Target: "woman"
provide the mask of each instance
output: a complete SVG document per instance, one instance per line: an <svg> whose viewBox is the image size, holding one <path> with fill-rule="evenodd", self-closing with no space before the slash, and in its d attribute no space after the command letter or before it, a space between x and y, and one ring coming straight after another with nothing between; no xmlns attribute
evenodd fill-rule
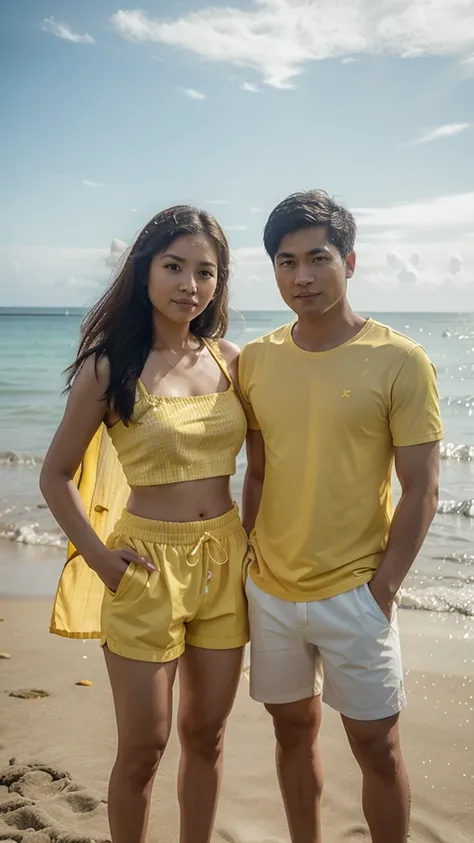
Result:
<svg viewBox="0 0 474 843"><path fill-rule="evenodd" d="M118 731L118 751L109 786L109 817L113 843L144 843L153 781L168 740L172 710L172 690L179 662L180 692L178 727L182 751L178 785L181 820L181 843L204 843L210 839L221 776L223 734L239 681L243 647L248 639L247 612L242 580L248 540L230 496L229 481L246 434L246 420L234 386L238 349L222 338L227 328L229 249L224 233L213 216L185 205L164 211L152 219L138 237L114 283L85 319L78 356L69 373L70 392L65 413L46 457L41 476L41 491L74 550L64 571L53 614L52 631L74 637L95 637L94 614L101 605L100 634L114 699ZM126 475L127 505L105 544L103 515L108 516L122 496ZM107 440L112 442L122 469L114 466ZM91 466L100 479L90 482Z"/></svg>

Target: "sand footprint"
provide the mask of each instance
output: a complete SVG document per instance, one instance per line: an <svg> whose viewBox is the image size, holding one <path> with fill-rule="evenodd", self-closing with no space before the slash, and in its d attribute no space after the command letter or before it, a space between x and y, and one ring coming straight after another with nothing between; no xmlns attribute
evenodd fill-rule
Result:
<svg viewBox="0 0 474 843"><path fill-rule="evenodd" d="M268 837L262 837L261 834L253 830L247 829L242 833L228 831L221 828L216 830L216 836L227 843L285 843L285 841L280 838Z"/></svg>
<svg viewBox="0 0 474 843"><path fill-rule="evenodd" d="M18 780L13 783L10 787L10 793L14 792L18 793L22 796L36 801L44 799L50 799L62 793L70 784L70 780L67 775L55 780L50 773L42 770L36 770L26 773Z"/></svg>
<svg viewBox="0 0 474 843"><path fill-rule="evenodd" d="M351 827L344 832L344 836L347 840L354 841L367 841L367 843L370 839L369 830L363 826L358 824Z"/></svg>
<svg viewBox="0 0 474 843"><path fill-rule="evenodd" d="M12 697L22 699L40 699L49 697L51 695L49 693L43 690L39 689L22 689L18 690L14 690L9 692L9 696Z"/></svg>
<svg viewBox="0 0 474 843"><path fill-rule="evenodd" d="M22 765L12 764L0 773L0 841L19 843L110 843L105 835L107 827L105 807L103 803L71 780L68 774L45 765Z"/></svg>
<svg viewBox="0 0 474 843"><path fill-rule="evenodd" d="M101 802L86 792L78 792L74 793L69 793L65 796L65 800L74 813L85 813L95 811L101 804Z"/></svg>

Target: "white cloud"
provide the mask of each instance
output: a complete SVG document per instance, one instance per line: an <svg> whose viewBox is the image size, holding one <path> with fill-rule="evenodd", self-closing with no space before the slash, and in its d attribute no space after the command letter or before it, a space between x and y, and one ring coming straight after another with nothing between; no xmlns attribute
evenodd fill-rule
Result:
<svg viewBox="0 0 474 843"><path fill-rule="evenodd" d="M269 259L262 245L256 247L244 247L234 250L234 256L239 258L242 262L249 263L253 265L264 265L269 266Z"/></svg>
<svg viewBox="0 0 474 843"><path fill-rule="evenodd" d="M53 286L62 291L65 289L70 289L75 294L82 291L90 291L91 294L95 292L95 299L100 295L96 279L83 275L70 275L53 282ZM41 283L45 284L45 278Z"/></svg>
<svg viewBox="0 0 474 843"><path fill-rule="evenodd" d="M78 44L95 44L95 40L89 33L80 34L73 31L68 24L57 21L54 17L44 18L39 27L44 31L49 33L61 39L69 41Z"/></svg>
<svg viewBox="0 0 474 843"><path fill-rule="evenodd" d="M112 267L116 266L118 261L128 248L128 244L122 240L118 238L113 238L111 242L109 252L107 256L106 261L107 265Z"/></svg>
<svg viewBox="0 0 474 843"><path fill-rule="evenodd" d="M354 63L358 61L358 60L353 57L346 57L341 60L341 64L346 65Z"/></svg>
<svg viewBox="0 0 474 843"><path fill-rule="evenodd" d="M426 293L440 293L447 281L453 290L463 293L471 297L471 307L474 302L474 276L472 272L464 272L464 260L457 254L443 254L440 250L435 249L436 256L427 251L424 258L418 251L410 255L407 249L404 253L398 252L390 252L386 254L386 263L392 276L391 283L402 287L410 286ZM383 279L383 271L379 276Z"/></svg>
<svg viewBox="0 0 474 843"><path fill-rule="evenodd" d="M244 81L241 86L241 90L251 93L258 93L261 91L260 90L257 85Z"/></svg>
<svg viewBox="0 0 474 843"><path fill-rule="evenodd" d="M474 0L424 0L422 10L418 0L356 0L268 0L255 0L249 11L232 5L214 3L201 10L178 16L174 19L155 18L140 9L119 10L112 18L113 26L120 35L135 42L155 42L186 49L206 60L223 62L259 72L266 83L278 88L288 88L307 63L330 58L385 54L403 57L466 55L474 46Z"/></svg>
<svg viewBox="0 0 474 843"><path fill-rule="evenodd" d="M108 186L105 184L87 179L83 179L82 182L83 185L88 187L95 188L104 188Z"/></svg>
<svg viewBox="0 0 474 843"><path fill-rule="evenodd" d="M131 212L135 214L138 213L138 209L134 208L129 209L131 210Z"/></svg>
<svg viewBox="0 0 474 843"><path fill-rule="evenodd" d="M429 131L416 138L405 143L404 146L411 146L428 143L435 141L452 137L468 130L472 125L468 123L453 123L451 124L446 124Z"/></svg>
<svg viewBox="0 0 474 843"><path fill-rule="evenodd" d="M194 100L204 100L208 97L205 94L199 91L192 88L186 88L188 89L183 89L182 92L188 97Z"/></svg>
<svg viewBox="0 0 474 843"><path fill-rule="evenodd" d="M388 230L386 229L372 231L368 231L364 225L364 220L361 222L359 217L359 242L362 238L364 241L375 242L380 240L387 241L394 243L404 238L404 231L397 229Z"/></svg>
<svg viewBox="0 0 474 843"><path fill-rule="evenodd" d="M463 267L464 263L461 257L457 253L450 258L448 266L448 272L453 275L459 274Z"/></svg>
<svg viewBox="0 0 474 843"><path fill-rule="evenodd" d="M27 303L32 306L80 306L89 304L101 294L107 284L110 271L107 267L107 259L108 253L106 249L51 247L24 245L0 247L0 301L2 305L11 306ZM21 276L12 284L12 268L16 264L21 266Z"/></svg>
<svg viewBox="0 0 474 843"><path fill-rule="evenodd" d="M212 205L216 205L220 206L229 205L230 203L228 199L208 199L207 201L206 199L206 204Z"/></svg>
<svg viewBox="0 0 474 843"><path fill-rule="evenodd" d="M474 53L473 55L463 60L459 63L459 67L464 71L469 74L474 73Z"/></svg>
<svg viewBox="0 0 474 843"><path fill-rule="evenodd" d="M258 207L252 207L251 209L251 213L261 213L262 209Z"/></svg>
<svg viewBox="0 0 474 843"><path fill-rule="evenodd" d="M367 228L381 228L395 230L419 229L431 230L439 238L439 231L444 229L452 235L452 229L471 229L474 216L474 191L465 193L441 196L409 203L396 204L391 206L379 208L358 208L352 209L362 233Z"/></svg>

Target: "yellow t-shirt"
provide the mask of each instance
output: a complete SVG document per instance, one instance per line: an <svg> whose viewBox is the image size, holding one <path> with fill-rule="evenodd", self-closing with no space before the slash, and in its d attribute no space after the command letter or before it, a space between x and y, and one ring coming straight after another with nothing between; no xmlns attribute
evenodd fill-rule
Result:
<svg viewBox="0 0 474 843"><path fill-rule="evenodd" d="M265 446L266 467L262 499L251 541L255 556L249 572L257 587L281 599L307 601L330 598L371 580L386 546L392 514L391 475L395 447L411 446L443 439L443 434L434 369L421 345L385 326L369 319L360 332L345 344L324 352L309 352L297 347L292 337L292 323L248 344L241 353L239 368L240 385L250 429L261 429Z"/></svg>

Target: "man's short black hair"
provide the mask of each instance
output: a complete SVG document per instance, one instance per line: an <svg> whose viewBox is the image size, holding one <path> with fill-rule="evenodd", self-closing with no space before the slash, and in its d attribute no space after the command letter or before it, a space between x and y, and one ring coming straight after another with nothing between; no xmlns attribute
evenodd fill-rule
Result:
<svg viewBox="0 0 474 843"><path fill-rule="evenodd" d="M345 208L337 203L324 190L311 190L304 192L299 192L291 195L281 202L272 212L269 217L264 230L264 246L272 261L274 261L281 242L286 235L311 226L324 226L327 231L328 241L336 247L344 259L354 250L356 234L356 223L352 214Z"/></svg>

